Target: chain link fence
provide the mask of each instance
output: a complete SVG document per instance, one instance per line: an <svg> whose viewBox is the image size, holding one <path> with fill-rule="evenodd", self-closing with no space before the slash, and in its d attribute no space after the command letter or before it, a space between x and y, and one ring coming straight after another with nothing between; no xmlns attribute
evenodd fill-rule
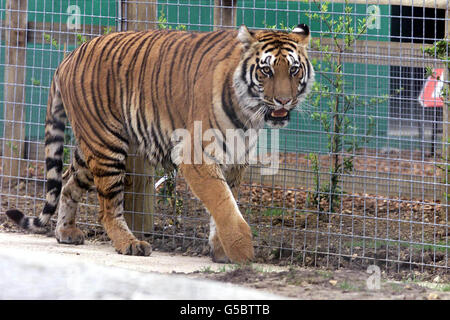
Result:
<svg viewBox="0 0 450 320"><path fill-rule="evenodd" d="M448 101L441 89L446 87L448 48L450 6L446 0L258 1L173 0L169 1L0 0L0 138L2 157L0 185L1 214L13 205L37 216L44 205L45 191L43 140L46 104L53 72L66 54L95 36L116 31L156 29L177 29L193 31L210 31L220 28L234 28L244 23L247 27L285 30L302 23L309 25L312 33L310 56L316 71L316 83L310 96L292 116L289 126L279 131L277 141L279 145L279 169L276 175L261 175L258 165L248 169L238 195L239 208L252 227L257 261L327 267L365 267L374 263L393 271L426 269L449 272L448 162ZM146 166L138 156L131 156L128 162L126 213L128 223L137 236L150 240L155 250L171 250L193 255L208 255L209 216L178 174ZM89 238L106 237L96 220L97 202L95 193L89 193L79 209L79 221ZM70 163L74 142L69 126L67 130L64 158L66 164Z"/></svg>

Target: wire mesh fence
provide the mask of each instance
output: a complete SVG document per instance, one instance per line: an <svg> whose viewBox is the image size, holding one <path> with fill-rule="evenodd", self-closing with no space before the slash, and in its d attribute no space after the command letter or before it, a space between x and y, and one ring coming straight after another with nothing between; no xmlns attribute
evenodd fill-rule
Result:
<svg viewBox="0 0 450 320"><path fill-rule="evenodd" d="M237 196L240 210L252 228L258 261L332 267L363 267L375 263L389 270L449 270L449 223L447 190L448 144L448 126L447 99L441 95L446 71L445 58L449 56L448 43L440 47L433 45L449 36L449 3L445 0L261 1L216 1L206 0L124 1L107 0L95 1L1 0L0 15L2 30L0 37L0 136L2 155L1 198L2 212L14 205L35 216L41 211L45 199L44 156L44 131L46 103L53 72L66 54L93 37L116 31L158 29L177 29L193 31L210 31L220 28L233 28L244 23L250 28L287 30L301 22L310 26L312 37L309 54L316 71L316 83L310 96L292 116L289 126L279 131L279 169L276 175L261 175L259 166L249 166ZM209 217L201 204L192 194L180 175L141 165L141 157L131 157L128 164L126 213L130 228L141 237L150 239L155 249L180 251L196 255L208 255ZM96 220L97 202L95 192L87 195L79 210L79 216L88 236L101 236L103 232ZM75 142L68 127L63 159L69 164ZM167 179L155 189L156 182L164 175Z"/></svg>

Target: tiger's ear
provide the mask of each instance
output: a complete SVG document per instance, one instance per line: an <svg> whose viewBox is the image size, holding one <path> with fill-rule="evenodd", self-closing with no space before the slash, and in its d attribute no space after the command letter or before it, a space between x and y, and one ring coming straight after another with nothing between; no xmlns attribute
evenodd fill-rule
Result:
<svg viewBox="0 0 450 320"><path fill-rule="evenodd" d="M298 43L303 46L305 47L309 45L310 39L310 31L308 26L304 24L299 24L292 30L292 34L297 42Z"/></svg>
<svg viewBox="0 0 450 320"><path fill-rule="evenodd" d="M252 44L252 43L256 41L255 37L254 39L254 34L248 30L248 29L245 25L241 25L239 29L237 38L242 44L245 50L247 50Z"/></svg>

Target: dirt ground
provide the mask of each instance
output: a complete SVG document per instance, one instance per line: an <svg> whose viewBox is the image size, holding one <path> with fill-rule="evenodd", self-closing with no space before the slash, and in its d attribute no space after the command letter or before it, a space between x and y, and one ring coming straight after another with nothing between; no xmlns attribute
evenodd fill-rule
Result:
<svg viewBox="0 0 450 320"><path fill-rule="evenodd" d="M450 300L450 283L447 278L435 277L435 281L429 282L420 281L421 273L401 281L395 280L390 276L381 273L380 286L368 288L367 281L371 275L365 272L346 269L332 270L320 268L307 268L291 267L288 271L276 272L265 272L256 266L250 267L232 266L224 269L229 271L209 272L208 270L198 273L197 277L232 283L273 293L295 299L311 299L315 300L322 299L330 300L353 299L363 300L368 299L372 300L383 299L416 300L435 300L439 299Z"/></svg>
<svg viewBox="0 0 450 320"><path fill-rule="evenodd" d="M380 278L379 287L373 282L370 290L366 281L376 273L370 274L364 271L345 268L335 269L319 267L280 266L256 263L249 265L221 264L212 263L209 258L188 256L184 253L158 253L159 249L154 247L154 259L142 261L146 257L133 257L116 255L108 240L99 238L92 240L88 240L86 245L78 246L60 245L47 235L33 235L32 240L8 220L5 215L0 214L0 234L14 234L15 241L23 242L28 246L34 238L40 241L37 246L30 248L35 253L41 250L48 251L53 254L68 255L88 259L111 266L126 268L143 272L166 272L180 276L198 279L206 279L228 283L255 289L293 299L385 299L450 300L450 278L448 274L442 274L438 275L420 271L396 273L389 273L380 270ZM151 261L152 267L145 266L147 261Z"/></svg>

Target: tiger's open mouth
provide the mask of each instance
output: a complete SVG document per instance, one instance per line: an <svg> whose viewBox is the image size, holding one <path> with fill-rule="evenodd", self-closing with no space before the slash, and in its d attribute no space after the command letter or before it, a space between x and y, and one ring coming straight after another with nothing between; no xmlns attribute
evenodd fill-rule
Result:
<svg viewBox="0 0 450 320"><path fill-rule="evenodd" d="M279 122L287 120L289 120L289 110L285 109L286 108L282 108L277 110L270 109L266 112L265 117L265 121L269 121L268 120L275 122Z"/></svg>
<svg viewBox="0 0 450 320"><path fill-rule="evenodd" d="M275 110L270 113L271 117L276 118L283 118L287 116L288 112L286 109L282 108L283 109Z"/></svg>

